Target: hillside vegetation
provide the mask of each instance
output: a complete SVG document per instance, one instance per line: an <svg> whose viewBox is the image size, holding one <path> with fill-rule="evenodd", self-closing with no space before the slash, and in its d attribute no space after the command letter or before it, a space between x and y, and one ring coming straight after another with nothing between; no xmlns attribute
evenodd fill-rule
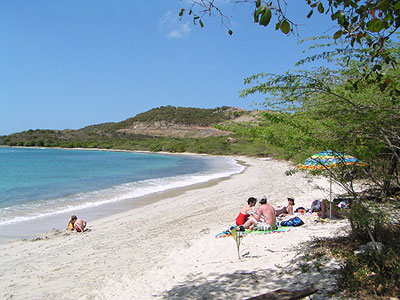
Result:
<svg viewBox="0 0 400 300"><path fill-rule="evenodd" d="M239 123L244 121L249 124L256 121L259 113L231 107L223 107L212 109L191 108L183 107L166 106L152 109L120 122L91 125L77 130L50 130L32 129L22 132L0 137L0 145L9 146L46 147L81 148L91 148L158 151L206 153L213 154L230 154L265 155L267 151L264 141L253 141L246 137L240 137L231 132L215 128L224 124Z"/></svg>

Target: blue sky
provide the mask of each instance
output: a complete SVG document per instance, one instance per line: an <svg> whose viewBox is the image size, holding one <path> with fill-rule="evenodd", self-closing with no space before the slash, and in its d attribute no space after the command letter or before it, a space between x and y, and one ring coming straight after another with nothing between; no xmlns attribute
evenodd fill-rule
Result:
<svg viewBox="0 0 400 300"><path fill-rule="evenodd" d="M244 88L243 79L253 74L264 72L281 73L293 68L295 62L304 55L295 35L287 36L274 30L274 24L266 28L253 24L251 7L244 5L229 5L224 1L220 1L226 15L231 16L233 35L229 36L218 18L206 18L204 29L194 25L189 17L179 21L178 16L179 8L188 7L189 0L84 0L0 0L0 135L32 129L76 129L89 125L107 122L117 122L153 108L167 105L191 107L212 108L225 105L252 109L254 101L262 101L262 98L240 99L237 92ZM309 10L303 1L289 0L288 14L299 24L300 38L336 32L328 16L314 14L310 21L305 18Z"/></svg>

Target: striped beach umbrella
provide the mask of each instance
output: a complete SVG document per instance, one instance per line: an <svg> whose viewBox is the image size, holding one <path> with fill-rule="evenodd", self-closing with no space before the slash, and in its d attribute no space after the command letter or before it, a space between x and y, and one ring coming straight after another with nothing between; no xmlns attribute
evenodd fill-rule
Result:
<svg viewBox="0 0 400 300"><path fill-rule="evenodd" d="M346 166L363 166L367 165L356 158L350 155L330 150L327 150L313 155L305 160L305 163L295 166L300 169L313 170L322 170L331 168L335 167ZM332 205L332 182L331 175L329 179L330 187L329 193L330 211L330 217L331 219Z"/></svg>
<svg viewBox="0 0 400 300"><path fill-rule="evenodd" d="M340 166L348 165L365 166L366 164L360 161L356 158L350 155L337 152L330 150L317 153L306 159L304 163L297 166L297 168L303 169L314 170L320 170Z"/></svg>

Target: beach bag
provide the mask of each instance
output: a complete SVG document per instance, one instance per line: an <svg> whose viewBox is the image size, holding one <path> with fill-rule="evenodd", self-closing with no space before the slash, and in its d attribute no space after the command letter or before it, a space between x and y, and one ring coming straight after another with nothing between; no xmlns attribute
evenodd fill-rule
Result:
<svg viewBox="0 0 400 300"><path fill-rule="evenodd" d="M314 200L311 205L311 208L312 212L317 212L321 211L321 201L319 200Z"/></svg>
<svg viewBox="0 0 400 300"><path fill-rule="evenodd" d="M288 220L284 221L283 221L279 224L282 226L294 226L294 227L303 225L304 223L300 218L296 216L297 217L294 217Z"/></svg>

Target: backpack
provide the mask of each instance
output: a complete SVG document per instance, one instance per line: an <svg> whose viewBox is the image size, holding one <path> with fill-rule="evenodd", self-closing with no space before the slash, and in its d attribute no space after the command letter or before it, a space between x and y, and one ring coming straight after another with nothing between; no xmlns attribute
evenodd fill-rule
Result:
<svg viewBox="0 0 400 300"><path fill-rule="evenodd" d="M279 224L282 226L294 226L294 227L303 225L304 223L300 218L296 216L297 217L294 217L288 220L284 221L283 221Z"/></svg>
<svg viewBox="0 0 400 300"><path fill-rule="evenodd" d="M321 201L319 200L314 200L311 205L311 208L312 212L317 212L321 211Z"/></svg>

